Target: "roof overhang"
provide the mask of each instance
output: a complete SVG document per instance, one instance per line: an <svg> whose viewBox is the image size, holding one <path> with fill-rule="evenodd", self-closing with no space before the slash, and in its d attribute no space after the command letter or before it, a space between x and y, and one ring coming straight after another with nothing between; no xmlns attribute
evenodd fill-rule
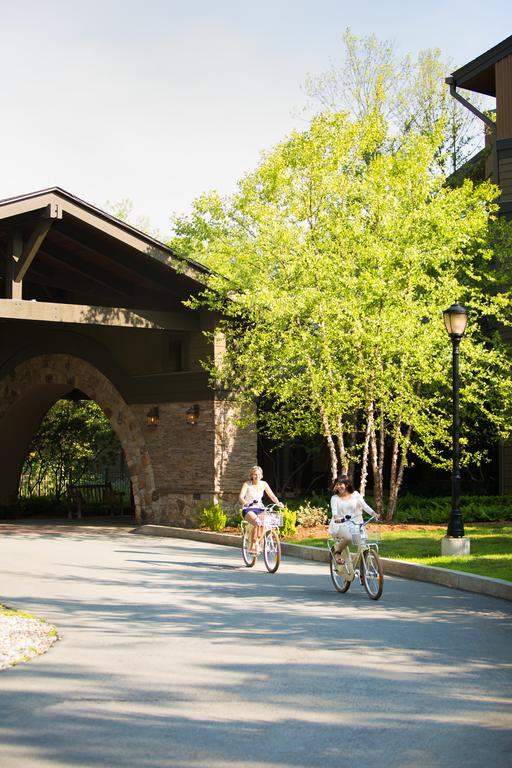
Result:
<svg viewBox="0 0 512 768"><path fill-rule="evenodd" d="M19 233L21 243L12 274L13 281L44 285L56 294L67 291L72 298L63 298L64 302L82 304L109 304L123 307L144 306L155 309L175 308L192 295L197 295L205 286L209 272L205 267L191 259L179 256L170 247L139 230L59 188L55 187L0 201L0 247L6 257L15 233ZM61 301L59 298L37 296L37 300ZM75 285L80 286L82 295L73 291Z"/></svg>
<svg viewBox="0 0 512 768"><path fill-rule="evenodd" d="M454 83L457 88L461 88L494 97L496 96L495 72L495 64L512 53L512 36L509 37L452 73Z"/></svg>

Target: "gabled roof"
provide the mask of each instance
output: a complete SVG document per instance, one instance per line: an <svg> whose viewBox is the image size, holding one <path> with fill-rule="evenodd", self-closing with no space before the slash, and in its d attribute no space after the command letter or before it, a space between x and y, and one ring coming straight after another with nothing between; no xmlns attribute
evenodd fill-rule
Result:
<svg viewBox="0 0 512 768"><path fill-rule="evenodd" d="M181 257L165 244L58 187L54 187L0 201L0 252L10 248L9 240L13 227L22 232L25 241L29 240L42 216L51 216L52 224L24 278L24 283L43 286L47 294L60 291L73 293L74 288L79 303L91 303L95 293L105 296L110 292L119 306L149 306L170 308L173 303L177 306L204 286L208 269L191 259Z"/></svg>
<svg viewBox="0 0 512 768"><path fill-rule="evenodd" d="M495 63L512 54L512 36L509 37L452 73L456 87L461 88L491 96L496 96L495 79Z"/></svg>

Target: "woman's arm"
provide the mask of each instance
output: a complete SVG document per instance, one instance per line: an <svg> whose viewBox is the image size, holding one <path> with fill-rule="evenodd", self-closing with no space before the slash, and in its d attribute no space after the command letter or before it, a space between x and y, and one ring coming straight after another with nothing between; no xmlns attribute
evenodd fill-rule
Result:
<svg viewBox="0 0 512 768"><path fill-rule="evenodd" d="M332 519L336 521L337 517L339 521L341 517L341 516L338 510L337 499L338 498L335 494L331 498L330 502L332 517Z"/></svg>
<svg viewBox="0 0 512 768"><path fill-rule="evenodd" d="M379 515L369 506L361 495L357 491L357 498L358 506L364 510L367 514L377 517L375 518L379 518Z"/></svg>
<svg viewBox="0 0 512 768"><path fill-rule="evenodd" d="M242 486L239 497L239 500L243 507L244 506L246 502L245 499L248 484L246 480Z"/></svg>
<svg viewBox="0 0 512 768"><path fill-rule="evenodd" d="M266 481L263 481L264 490L267 495L271 500L274 503L283 506L279 500L275 495Z"/></svg>

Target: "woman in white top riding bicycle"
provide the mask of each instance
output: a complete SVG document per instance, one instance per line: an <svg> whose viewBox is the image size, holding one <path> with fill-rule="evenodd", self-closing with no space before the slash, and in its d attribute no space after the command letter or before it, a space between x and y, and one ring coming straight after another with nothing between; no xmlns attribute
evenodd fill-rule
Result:
<svg viewBox="0 0 512 768"><path fill-rule="evenodd" d="M340 475L333 485L333 495L330 502L332 515L329 525L329 532L336 541L335 548L337 562L345 565L349 573L353 570L352 562L347 547L352 541L353 533L359 533L359 524L363 522L363 510L379 519L377 513L365 502L363 497L354 488L347 475Z"/></svg>
<svg viewBox="0 0 512 768"><path fill-rule="evenodd" d="M260 548L263 531L263 523L259 516L263 513L265 508L262 500L265 493L271 500L271 501L281 507L285 506L278 499L273 492L266 481L263 480L263 472L260 466L253 466L249 473L249 480L244 482L240 492L239 499L243 507L242 512L246 521L253 526L251 535L250 552L254 554L258 553Z"/></svg>

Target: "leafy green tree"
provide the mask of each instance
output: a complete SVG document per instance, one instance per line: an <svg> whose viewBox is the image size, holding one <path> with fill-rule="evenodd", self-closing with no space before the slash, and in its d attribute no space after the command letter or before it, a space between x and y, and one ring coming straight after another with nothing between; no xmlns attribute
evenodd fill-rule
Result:
<svg viewBox="0 0 512 768"><path fill-rule="evenodd" d="M436 152L434 168L444 176L456 172L483 144L484 132L480 121L451 96L445 82L446 75L455 68L452 61L442 61L440 49L422 50L415 59L409 55L402 61L398 61L391 42L380 40L374 35L359 38L346 29L342 39L342 61L338 64L333 64L329 71L315 77L309 77L306 82L306 92L312 104L335 111L346 111L360 121L378 111L392 128L385 139L391 144L402 141L404 136L410 131L429 136L442 125L442 136ZM464 96L482 111L485 107L483 99L474 93L464 92Z"/></svg>
<svg viewBox="0 0 512 768"><path fill-rule="evenodd" d="M106 206L107 210L116 218L128 224L150 236L156 239L161 239L160 231L152 225L148 217L141 215L137 215L134 210L134 206L133 201L129 198L123 198L115 202L107 201Z"/></svg>
<svg viewBox="0 0 512 768"><path fill-rule="evenodd" d="M46 485L53 489L56 498L61 498L71 480L78 482L92 462L99 460L111 461L120 451L120 444L107 418L99 406L91 401L82 401L58 400L43 419L31 443L22 474L29 496L40 487L42 481L46 479Z"/></svg>
<svg viewBox="0 0 512 768"><path fill-rule="evenodd" d="M462 398L477 430L484 419L495 439L511 431L512 371L510 356L496 335L489 337L489 322L511 323L511 299L493 277L492 262L508 237L492 240L496 190L488 183L477 186L468 181L458 188L446 188L432 170L443 135L438 125L429 137L408 131L392 151L384 151L388 131L380 109L355 122L342 113L317 115L306 132L297 132L264 157L258 168L240 182L237 194L226 200L213 193L197 199L191 217L177 219L174 247L203 261L215 272L200 302L219 312L227 343L224 358L210 365L217 384L235 390L246 407L246 423L254 421L253 403L264 400L273 404L259 412L265 429L274 439L323 433L330 451L332 476L359 463L363 492L371 471L376 506L383 511L385 468L389 472L388 517L392 517L403 476L411 454L440 467L448 467L450 436L450 348L441 318L442 311L456 299L471 307L471 322L463 345ZM471 451L471 434L465 433L465 461L481 461L482 455Z"/></svg>

